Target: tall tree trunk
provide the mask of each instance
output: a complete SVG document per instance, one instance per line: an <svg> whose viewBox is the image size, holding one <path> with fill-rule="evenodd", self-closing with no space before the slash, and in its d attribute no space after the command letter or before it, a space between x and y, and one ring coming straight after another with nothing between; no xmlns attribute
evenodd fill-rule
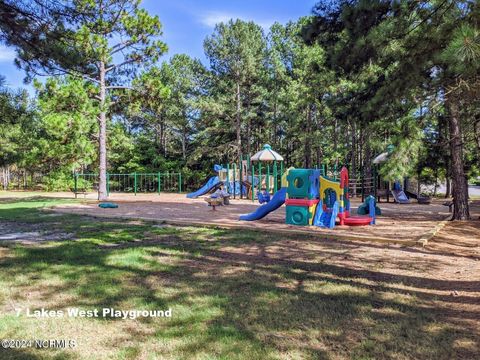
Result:
<svg viewBox="0 0 480 360"><path fill-rule="evenodd" d="M352 144L351 149L352 149L350 173L351 173L350 177L354 180L353 183L352 193L356 198L357 192L357 165L356 156L357 158L356 150L357 146L356 131L356 123L354 119L351 126L352 132L351 140Z"/></svg>
<svg viewBox="0 0 480 360"><path fill-rule="evenodd" d="M312 125L312 110L310 105L308 105L306 113L306 124L305 128L304 149L304 165L306 169L311 168L311 139L312 133L311 135Z"/></svg>
<svg viewBox="0 0 480 360"><path fill-rule="evenodd" d="M449 143L449 126L447 118L444 116L440 116L438 120L438 131L439 137L438 142L439 147L445 148L445 144ZM445 190L445 198L449 198L451 194L451 167L450 165L451 161L451 157L448 151L442 151L442 156L444 164L446 189Z"/></svg>
<svg viewBox="0 0 480 360"><path fill-rule="evenodd" d="M157 129L156 136L156 144L158 151L159 155L163 154L164 152L163 146L164 128L164 124L163 117L162 113L160 113L158 119L159 121L157 122L156 129Z"/></svg>
<svg viewBox="0 0 480 360"><path fill-rule="evenodd" d="M450 136L451 162L451 166L453 185L453 195L454 211L452 220L468 220L470 217L468 199L468 185L464 171L463 148L462 136L459 117L459 108L455 98L451 99L449 95L446 100L447 108L449 112L448 116Z"/></svg>
<svg viewBox="0 0 480 360"><path fill-rule="evenodd" d="M163 145L164 151L164 157L166 158L168 155L168 148L167 150L168 142L168 134L169 136L167 129L166 129L164 133L164 141Z"/></svg>
<svg viewBox="0 0 480 360"><path fill-rule="evenodd" d="M242 149L241 128L241 97L240 88L240 84L237 80L236 89L236 129L237 151L237 157L238 161L241 157L242 153Z"/></svg>
<svg viewBox="0 0 480 360"><path fill-rule="evenodd" d="M98 200L102 201L107 199L108 195L106 185L106 169L107 165L106 140L106 103L105 64L102 60L100 63L100 92L99 96L100 100L99 128L99 177L98 196Z"/></svg>
<svg viewBox="0 0 480 360"><path fill-rule="evenodd" d="M277 100L275 96L275 98L273 112L273 145L274 149L278 148L277 143L277 134L278 130L277 123L277 109L278 105L277 104Z"/></svg>
<svg viewBox="0 0 480 360"><path fill-rule="evenodd" d="M252 122L250 118L247 123L247 133L246 150L247 154L251 154L251 146L252 128ZM255 144L252 145L257 145L256 147L258 148L258 144L253 143ZM258 142L258 139L257 140Z"/></svg>
<svg viewBox="0 0 480 360"><path fill-rule="evenodd" d="M182 133L182 156L183 160L186 160L186 144L187 138L186 133L186 129L184 126Z"/></svg>
<svg viewBox="0 0 480 360"><path fill-rule="evenodd" d="M338 121L336 117L334 120L334 125L333 142L333 149L335 153L337 152L338 144Z"/></svg>

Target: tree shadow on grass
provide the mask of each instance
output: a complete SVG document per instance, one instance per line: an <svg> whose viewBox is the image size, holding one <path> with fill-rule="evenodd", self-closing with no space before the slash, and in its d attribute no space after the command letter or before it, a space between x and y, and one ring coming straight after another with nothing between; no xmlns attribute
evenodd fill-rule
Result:
<svg viewBox="0 0 480 360"><path fill-rule="evenodd" d="M151 319L140 320L153 329L156 338L175 343L168 355L178 358L191 358L207 354L220 358L242 358L242 354L252 358L302 357L308 359L326 359L340 357L365 358L389 358L402 357L422 359L476 358L479 332L465 326L461 318L479 318L478 309L469 311L452 309L446 318L443 308L434 306L433 301L453 302L456 298L443 298L429 292L451 286L452 282L403 275L387 274L372 270L348 268L328 263L316 263L314 258L309 257L308 250L295 248L286 254L285 243L274 252L266 247L278 243L266 235L251 232L207 231L184 228L149 229L149 239L142 239L145 229L106 221L101 224L87 222L62 225L80 228L76 241L40 246L19 246L12 249L15 256L0 260L0 273L7 278L23 278L14 286L19 297L29 287L50 278L59 279L58 285L43 288L40 301L55 299L57 294L70 294L73 298L69 304L54 301L48 308L59 309L67 306L94 307L121 307L127 303L132 307L156 309L174 308L174 317L168 322L157 322ZM316 253L323 258L339 256L338 246L327 245ZM455 289L478 291L479 282L455 282ZM138 343L147 342L151 335L137 331L130 340ZM475 345L461 347L457 343L462 341ZM355 249L356 244L346 243L346 248ZM394 285L411 287L407 291ZM464 303L467 298L457 300Z"/></svg>

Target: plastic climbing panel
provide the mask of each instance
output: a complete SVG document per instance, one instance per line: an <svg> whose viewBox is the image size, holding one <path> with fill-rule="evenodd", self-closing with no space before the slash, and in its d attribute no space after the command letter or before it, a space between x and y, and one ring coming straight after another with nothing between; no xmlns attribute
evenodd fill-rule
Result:
<svg viewBox="0 0 480 360"><path fill-rule="evenodd" d="M286 209L286 223L291 225L295 225L304 226L309 225L309 220L311 216L310 212L308 207L300 206L287 206Z"/></svg>
<svg viewBox="0 0 480 360"><path fill-rule="evenodd" d="M311 169L291 169L287 177L288 185L287 190L288 198L298 198L315 199L319 197L319 171Z"/></svg>

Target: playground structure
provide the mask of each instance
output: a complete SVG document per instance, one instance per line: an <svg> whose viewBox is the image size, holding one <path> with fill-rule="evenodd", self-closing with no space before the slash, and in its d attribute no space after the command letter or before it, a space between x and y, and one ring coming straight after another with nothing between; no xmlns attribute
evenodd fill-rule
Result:
<svg viewBox="0 0 480 360"><path fill-rule="evenodd" d="M430 204L430 197L421 195L421 184L418 179L406 177L401 180L393 181L386 181L378 174L382 163L386 162L394 151L394 146L389 144L385 152L378 155L373 159L371 168L366 172L364 168L358 173L353 175L349 183L351 197L361 197L362 201L372 195L379 203L383 198L388 203L392 197L397 204L409 204L412 198L423 204Z"/></svg>
<svg viewBox="0 0 480 360"><path fill-rule="evenodd" d="M270 145L266 144L261 151L252 156L241 157L239 163L232 163L217 165L214 166L214 170L217 174L209 179L200 189L187 195L188 198L195 198L209 193L214 191L220 187L224 187L234 198L256 200L260 192L265 192L269 194L274 194L278 191L282 176L284 174L283 159L281 156L271 149Z"/></svg>
<svg viewBox="0 0 480 360"><path fill-rule="evenodd" d="M241 215L239 220L250 221L259 220L285 203L286 207L286 224L301 226L314 226L333 229L336 225L337 217L340 225L358 226L375 224L376 210L375 200L372 196L368 201L368 216L350 216L349 181L347 168L343 167L340 173L340 181L322 175L319 169L297 169L291 168L287 170L282 179L282 187L272 198L270 202L261 206L251 214Z"/></svg>
<svg viewBox="0 0 480 360"><path fill-rule="evenodd" d="M233 199L250 199L252 202L258 199L260 203L267 202L282 188L282 179L285 174L283 157L277 153L267 144L262 149L252 156L241 156L239 163L233 163L214 165L215 176L210 177L200 189L187 195L188 198L195 198L215 191L220 187L224 187L226 191L232 195ZM335 165L328 169L326 164L323 164L316 170L322 175L329 173L334 180L338 179L339 174Z"/></svg>

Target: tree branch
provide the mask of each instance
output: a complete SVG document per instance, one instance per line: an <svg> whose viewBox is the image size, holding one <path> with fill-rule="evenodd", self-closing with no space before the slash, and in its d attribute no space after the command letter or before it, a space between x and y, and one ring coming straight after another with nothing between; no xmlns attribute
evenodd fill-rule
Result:
<svg viewBox="0 0 480 360"><path fill-rule="evenodd" d="M135 88L128 86L107 86L106 88L107 90L116 89L125 89L132 90Z"/></svg>
<svg viewBox="0 0 480 360"><path fill-rule="evenodd" d="M107 73L113 70L121 67L138 61L137 59L130 59L118 64L116 64L109 67L105 69L106 73Z"/></svg>

